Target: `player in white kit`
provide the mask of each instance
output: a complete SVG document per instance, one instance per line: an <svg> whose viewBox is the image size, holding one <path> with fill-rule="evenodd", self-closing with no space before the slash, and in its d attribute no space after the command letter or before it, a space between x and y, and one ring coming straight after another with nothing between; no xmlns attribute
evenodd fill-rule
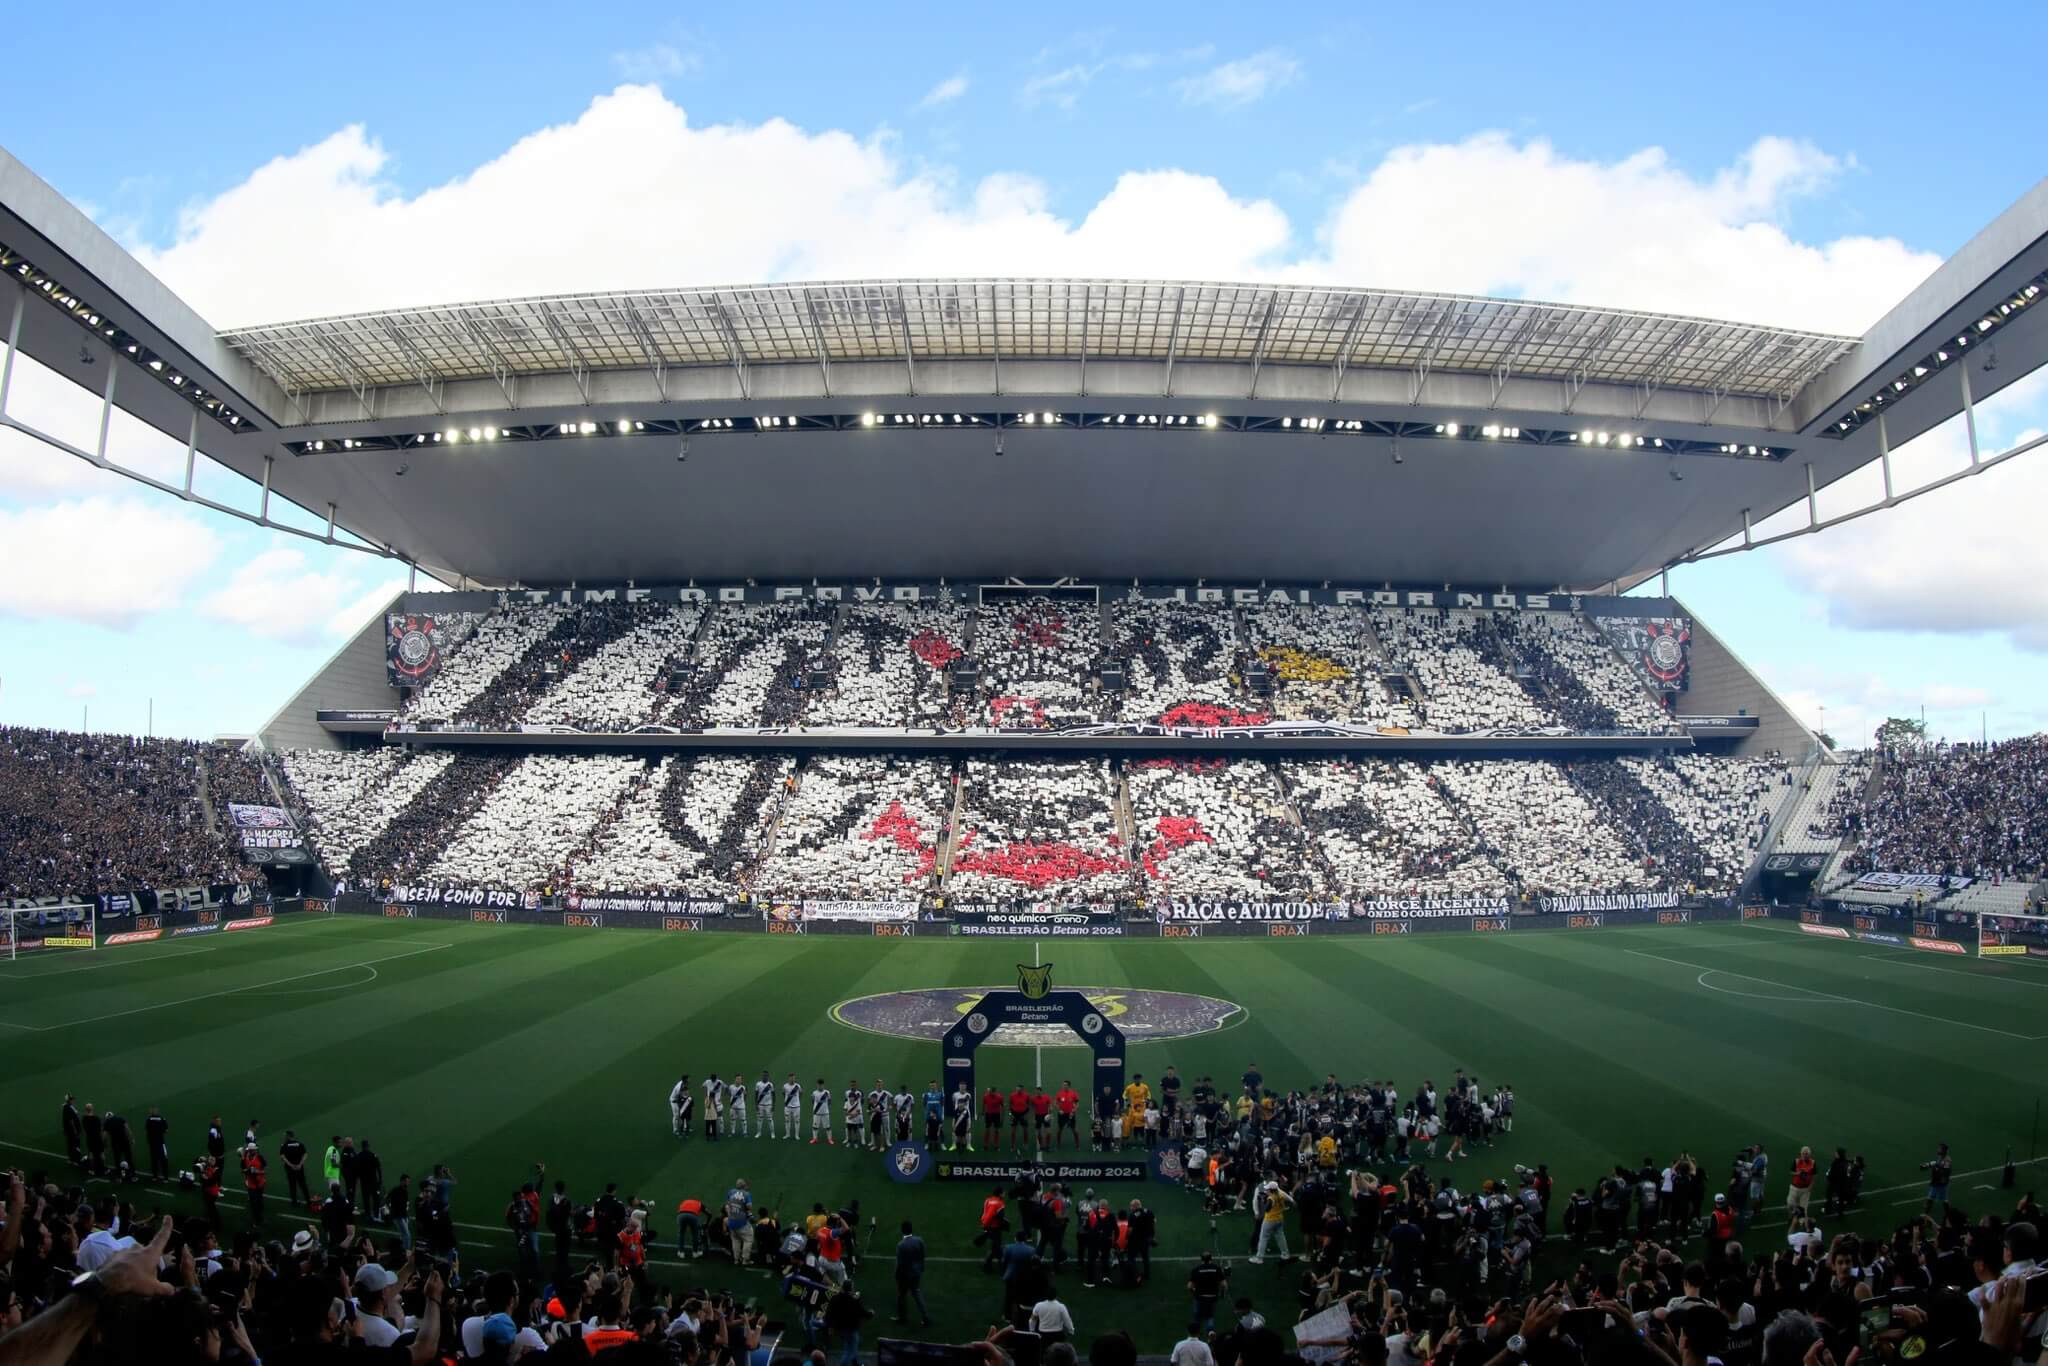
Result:
<svg viewBox="0 0 2048 1366"><path fill-rule="evenodd" d="M729 1119L728 1132L735 1136L748 1136L747 1084L742 1074L736 1072L729 1086L727 1095Z"/></svg>
<svg viewBox="0 0 2048 1366"><path fill-rule="evenodd" d="M795 1141L799 1136L802 1100L802 1089L794 1072L787 1075L782 1087L784 1138Z"/></svg>
<svg viewBox="0 0 2048 1366"><path fill-rule="evenodd" d="M837 1146L831 1131L831 1093L823 1077L819 1077L810 1094L811 1124L811 1144L815 1145L822 1136L828 1146Z"/></svg>

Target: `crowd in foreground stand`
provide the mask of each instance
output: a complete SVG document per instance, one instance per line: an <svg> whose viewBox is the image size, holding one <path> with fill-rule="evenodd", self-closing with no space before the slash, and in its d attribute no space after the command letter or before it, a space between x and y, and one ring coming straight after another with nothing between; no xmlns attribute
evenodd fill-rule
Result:
<svg viewBox="0 0 2048 1366"><path fill-rule="evenodd" d="M0 727L0 894L23 897L59 893L89 895L105 891L226 883L244 875L237 856L219 829L209 827L199 791L199 767L218 747L184 741Z"/></svg>
<svg viewBox="0 0 2048 1366"><path fill-rule="evenodd" d="M1077 1344L1100 1366L1135 1366L1140 1337L1153 1352L1166 1345L1165 1324L1129 1329L1135 1307L1114 1293L1160 1281L1185 1287L1175 1366L1278 1366L1304 1357L1367 1366L1828 1366L1871 1358L1937 1366L2012 1366L2040 1355L2044 1319L2028 1281L2040 1273L2042 1215L2031 1194L1987 1196L1977 1217L1950 1202L1956 1162L1944 1143L1923 1163L1925 1202L1886 1236L1840 1231L1865 1205L1865 1164L1844 1146L1804 1148L1779 1163L1757 1142L1722 1169L1689 1156L1619 1162L1566 1190L1546 1164L1503 1166L1488 1151L1516 1126L1515 1088L1458 1073L1444 1085L1324 1079L1282 1093L1251 1062L1234 1084L1167 1072L1092 1105L1095 1149L1179 1141L1185 1189L1161 1198L1203 1207L1209 1231L1192 1246L1170 1244L1144 1198L1110 1197L1032 1169L972 1196L958 1223L922 1234L907 1220L887 1239L855 1198L762 1202L745 1175L746 1143L799 1138L802 1088L791 1073L778 1133L775 1085L761 1072L757 1126L728 1130L714 1151L738 1173L667 1205L607 1185L576 1190L541 1166L507 1199L495 1237L455 1217L456 1178L443 1164L394 1173L366 1142L336 1135L320 1153L288 1131L269 1153L252 1126L232 1148L216 1116L198 1163L202 1214L138 1221L133 1171L107 1161L108 1117L63 1101L62 1136L77 1174L0 1175L0 1363L9 1366L138 1361L252 1363L546 1361L766 1366L770 1360L857 1363L864 1341L932 1328L924 1281L939 1247L980 1251L992 1327L972 1352L986 1366L1078 1366ZM933 1082L923 1100L880 1084L845 1095L850 1147L904 1137L920 1117L931 1144L953 1117L951 1146L1057 1155L1081 1099L1070 1086L947 1104ZM684 1289L705 1257L727 1261L763 1293ZM704 1138L727 1103L746 1114L747 1078L705 1080ZM671 1095L671 1130L685 1144L700 1135L687 1076ZM147 1135L152 1173L168 1175L167 1136L152 1108ZM831 1139L831 1090L809 1132ZM283 1171L286 1200L266 1203L272 1172ZM95 1194L79 1182L97 1172L117 1179ZM233 1166L242 1198L221 1199Z"/></svg>

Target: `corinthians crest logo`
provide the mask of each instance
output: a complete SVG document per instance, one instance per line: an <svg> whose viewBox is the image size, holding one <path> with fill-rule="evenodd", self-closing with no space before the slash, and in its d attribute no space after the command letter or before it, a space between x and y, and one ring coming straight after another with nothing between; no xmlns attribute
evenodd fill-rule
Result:
<svg viewBox="0 0 2048 1366"><path fill-rule="evenodd" d="M1044 998L1050 991L1052 963L1037 966L1018 964L1018 988L1027 999L1036 1000Z"/></svg>

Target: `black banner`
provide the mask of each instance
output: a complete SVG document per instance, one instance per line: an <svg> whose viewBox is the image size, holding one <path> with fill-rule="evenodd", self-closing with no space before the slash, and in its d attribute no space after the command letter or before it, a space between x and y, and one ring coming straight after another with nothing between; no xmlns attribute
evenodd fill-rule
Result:
<svg viewBox="0 0 2048 1366"><path fill-rule="evenodd" d="M1370 919L1446 918L1479 914L1507 915L1513 908L1509 897L1503 896L1379 896L1355 903L1356 913Z"/></svg>
<svg viewBox="0 0 2048 1366"><path fill-rule="evenodd" d="M1676 891L1645 891L1555 896L1544 895L1537 898L1537 909L1544 914L1564 914L1677 909L1682 903L1682 894Z"/></svg>
<svg viewBox="0 0 2048 1366"><path fill-rule="evenodd" d="M1280 902L1248 902L1172 899L1162 904L1155 913L1162 921L1187 921L1200 923L1275 922L1302 922L1331 919L1342 908L1329 903L1300 901Z"/></svg>
<svg viewBox="0 0 2048 1366"><path fill-rule="evenodd" d="M387 903L401 903L418 906L438 906L516 908L534 909L538 906L540 898L534 893L461 886L416 885L412 886L394 886L384 891L383 898Z"/></svg>
<svg viewBox="0 0 2048 1366"><path fill-rule="evenodd" d="M1163 583L1133 586L1124 584L1075 583L1056 588L986 585L992 593L1049 592L1075 600L1141 600L1241 606L1278 605L1367 606L1389 608L1580 612L1600 618L1636 619L1667 616L1675 609L1672 599L1500 591L1496 588L1427 586L1360 588L1307 585L1198 585ZM544 604L571 606L607 602L644 603L767 603L797 601L842 602L973 603L984 586L917 581L864 581L847 583L737 584L642 587L621 585L499 591L481 590L407 593L390 619L393 624L424 615L438 627L454 625L459 614L480 616L501 605ZM410 654L423 658L431 645L450 642L429 640L416 644Z"/></svg>
<svg viewBox="0 0 2048 1366"><path fill-rule="evenodd" d="M1087 1183L1141 1181L1150 1179L1150 1164L1147 1160L1105 1161L1090 1162L1074 1161L1017 1162L966 1160L944 1157L934 1161L930 1179L941 1181L970 1181L986 1185L1011 1184L1029 1175L1040 1181Z"/></svg>
<svg viewBox="0 0 2048 1366"><path fill-rule="evenodd" d="M722 918L735 913L737 908L723 900L612 893L572 893L566 898L569 909L598 912L628 912L688 917L696 919Z"/></svg>

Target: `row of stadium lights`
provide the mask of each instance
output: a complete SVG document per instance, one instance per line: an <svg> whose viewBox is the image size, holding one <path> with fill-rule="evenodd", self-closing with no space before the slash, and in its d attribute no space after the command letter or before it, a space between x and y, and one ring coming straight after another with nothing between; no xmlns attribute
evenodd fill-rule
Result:
<svg viewBox="0 0 2048 1366"><path fill-rule="evenodd" d="M647 422L632 419L578 420L516 431L490 426L455 428L383 439L317 439L301 444L299 453L378 448L493 443L499 440L559 437L626 436L648 432ZM1405 424L1384 434L1400 439L1432 435L1452 440L1520 441L1526 437L1544 444L1577 444L1593 447L1667 449L1665 438L1593 429L1547 434L1501 424L1463 424L1451 422L1409 430ZM1236 424L1245 431L1334 432L1364 433L1379 428L1363 420L1288 416L1277 419L1224 419L1215 414L1118 414L1102 414L1091 420L1096 429L1120 425L1184 429L1211 429ZM985 416L972 414L862 412L857 420L861 429L1032 426L1083 428L1092 424L1087 415L1043 411ZM796 430L806 426L806 420L795 415L760 415L749 418L710 417L656 423L656 431L687 434L736 430L736 422L751 422L753 431ZM1723 442L1712 449L1721 455L1776 458L1775 448ZM830 418L808 420L811 430L833 430L839 425Z"/></svg>
<svg viewBox="0 0 2048 1366"><path fill-rule="evenodd" d="M1838 438L1876 418L1884 405L1918 386L1930 376L1961 360L1971 346L1984 341L2028 306L2041 299L2044 285L2048 285L2048 272L2044 272L2019 288L2008 298L1956 337L1952 345L1946 343L1899 374L1857 405L1851 413L1838 420L1825 434Z"/></svg>
<svg viewBox="0 0 2048 1366"><path fill-rule="evenodd" d="M97 308L0 243L0 269L14 275L32 295L40 296L94 336L97 341L128 357L182 397L232 430L244 425L242 418L153 352L103 316ZM79 360L91 365L94 354L81 346Z"/></svg>

